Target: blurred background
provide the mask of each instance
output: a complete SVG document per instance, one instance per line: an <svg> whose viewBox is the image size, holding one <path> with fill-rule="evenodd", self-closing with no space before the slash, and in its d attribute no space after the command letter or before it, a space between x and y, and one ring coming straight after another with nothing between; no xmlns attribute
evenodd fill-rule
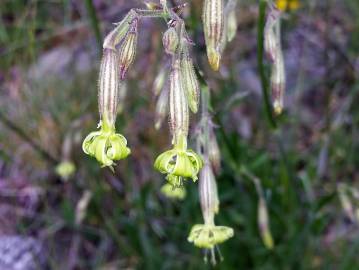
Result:
<svg viewBox="0 0 359 270"><path fill-rule="evenodd" d="M145 8L144 1L106 0L1 0L0 8L0 269L5 270L47 269L212 269L203 260L204 253L186 240L193 223L202 223L196 184L187 182L187 197L182 201L170 201L159 192L165 178L152 168L156 156L170 146L170 137L166 123L157 131L154 127L155 99L153 93L153 83L160 69L168 60L162 47L162 34L167 26L161 19L145 19L140 22L138 47L136 59L128 74L128 92L122 113L117 120L117 130L128 138L132 154L116 166L114 175L82 152L81 145L83 139L98 123L97 98L97 85L102 39L132 7ZM219 247L224 258L214 269L359 269L359 194L359 107L354 105L359 101L359 0L299 0L299 6L287 11L282 23L283 48L288 82L283 115L276 119L278 128L273 130L266 119L257 62L258 1L238 1L238 35L226 48L220 73L211 72L207 62L201 22L202 0L192 0L182 13L189 33L195 43L191 56L211 87L216 132L222 155L222 168L217 177L222 212L216 217L216 224L233 227L235 236ZM257 224L258 196L252 177L240 174L240 165L260 180L269 213L271 231L275 246L270 250L264 244ZM194 128L199 116L192 115L190 125ZM172 1L172 5L183 4L183 0Z"/></svg>

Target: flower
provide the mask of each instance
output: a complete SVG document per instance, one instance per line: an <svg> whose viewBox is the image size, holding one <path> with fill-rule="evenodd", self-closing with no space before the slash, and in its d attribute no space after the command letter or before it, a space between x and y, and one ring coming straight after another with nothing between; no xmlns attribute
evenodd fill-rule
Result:
<svg viewBox="0 0 359 270"><path fill-rule="evenodd" d="M298 0L276 0L276 5L279 10L284 11L288 11L286 10L293 11L294 11L300 8L300 1Z"/></svg>
<svg viewBox="0 0 359 270"><path fill-rule="evenodd" d="M83 151L87 154L91 156L96 158L97 160L103 167L108 166L112 166L116 160L120 160L125 158L129 155L131 151L127 146L127 140L123 135L116 133L114 127L111 127L102 122L100 131L91 132L84 140L82 146Z"/></svg>
<svg viewBox="0 0 359 270"><path fill-rule="evenodd" d="M169 183L165 183L161 188L161 193L167 197L171 199L175 199L182 200L185 198L186 194L186 189L183 187L175 187L171 184Z"/></svg>
<svg viewBox="0 0 359 270"><path fill-rule="evenodd" d="M200 156L190 149L187 149L187 140L185 136L181 136L178 143L174 147L174 148L165 152L158 156L155 162L154 167L160 172L167 175L167 179L174 187L182 186L182 182L183 178L192 178L193 182L198 179L197 175L203 165L203 162Z"/></svg>
<svg viewBox="0 0 359 270"><path fill-rule="evenodd" d="M65 161L60 162L56 167L55 170L56 174L63 178L65 180L66 180L71 176L73 175L76 169L76 168L73 162L65 160Z"/></svg>
<svg viewBox="0 0 359 270"><path fill-rule="evenodd" d="M131 151L127 146L127 141L123 135L116 133L115 126L118 104L119 88L121 81L119 78L118 56L117 52L111 49L104 49L104 52L100 69L98 98L100 118L101 118L99 126L101 130L92 132L83 140L82 148L85 153L96 158L103 167L108 166L111 168L115 161L125 158L129 155Z"/></svg>
<svg viewBox="0 0 359 270"><path fill-rule="evenodd" d="M195 224L192 228L190 233L188 237L188 241L193 243L196 246L200 248L212 249L216 245L224 242L233 236L234 233L232 228L224 226L218 226L207 224Z"/></svg>
<svg viewBox="0 0 359 270"><path fill-rule="evenodd" d="M211 250L211 258L212 264L216 264L214 249L215 246L224 242L233 236L234 232L232 228L225 226L216 226L214 220L215 215L219 213L219 204L217 186L211 165L208 157L205 157L205 164L200 174L199 187L199 191L202 214L204 220L204 224L197 224L193 226L187 239L188 241L193 243L197 247Z"/></svg>

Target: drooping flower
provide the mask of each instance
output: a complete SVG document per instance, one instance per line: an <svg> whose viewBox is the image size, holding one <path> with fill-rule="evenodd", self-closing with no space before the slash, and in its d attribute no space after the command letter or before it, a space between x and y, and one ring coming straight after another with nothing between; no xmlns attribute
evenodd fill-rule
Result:
<svg viewBox="0 0 359 270"><path fill-rule="evenodd" d="M100 117L100 122L99 124L100 130L92 132L84 139L82 146L83 151L90 156L95 157L102 166L108 166L112 167L115 161L125 158L130 154L130 150L127 146L127 141L123 135L116 133L115 124L117 113L118 97L118 93L120 81L119 79L118 56L115 50L109 49L104 49L104 53L100 69L99 82L99 92L98 97Z"/></svg>
<svg viewBox="0 0 359 270"><path fill-rule="evenodd" d="M192 178L193 182L197 180L197 175L203 165L201 157L192 150L187 148L187 142L189 119L189 115L187 99L183 87L183 79L180 67L180 61L175 60L172 66L170 77L169 101L170 115L170 126L173 139L172 142L174 146L173 149L167 151L161 154L156 160L154 166L158 171L164 174L167 174L167 180L174 186L182 186L183 180L187 178Z"/></svg>
<svg viewBox="0 0 359 270"><path fill-rule="evenodd" d="M230 238L233 237L234 233L232 228L224 226L216 226L214 220L215 215L219 212L219 204L217 186L215 179L208 157L205 161L205 165L200 174L199 187L200 200L204 224L197 224L193 226L188 237L188 241L193 243L196 246L200 248L210 249L212 257L211 261L214 265L216 263L215 256L213 251L215 246L224 242Z"/></svg>
<svg viewBox="0 0 359 270"><path fill-rule="evenodd" d="M193 242L194 245L200 248L213 249L215 246L224 242L233 236L233 229L225 226L219 226L204 224L195 224L192 228L188 238L188 242Z"/></svg>
<svg viewBox="0 0 359 270"><path fill-rule="evenodd" d="M186 194L186 189L183 187L176 187L169 183L165 183L161 188L161 193L165 196L171 199L183 200L185 198Z"/></svg>
<svg viewBox="0 0 359 270"><path fill-rule="evenodd" d="M175 145L174 148L163 153L157 158L154 165L157 170L162 173L167 175L167 179L173 186L178 187L182 186L184 178L192 178L193 182L198 179L197 175L203 165L201 157L192 150L187 148L187 140L183 135Z"/></svg>

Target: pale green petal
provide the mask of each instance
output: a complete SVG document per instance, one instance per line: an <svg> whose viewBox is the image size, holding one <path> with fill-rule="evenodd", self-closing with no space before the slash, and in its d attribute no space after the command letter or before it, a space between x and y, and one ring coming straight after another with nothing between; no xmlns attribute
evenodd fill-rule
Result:
<svg viewBox="0 0 359 270"><path fill-rule="evenodd" d="M95 154L95 158L104 166L109 166L113 165L113 160L109 159L107 155L107 143L108 139L104 136L99 136L101 137L96 138L94 142L94 143L96 147Z"/></svg>
<svg viewBox="0 0 359 270"><path fill-rule="evenodd" d="M165 195L167 197L173 199L177 199L182 200L184 199L186 195L186 191L184 187L175 187L169 183L165 183L161 188L161 193Z"/></svg>
<svg viewBox="0 0 359 270"><path fill-rule="evenodd" d="M212 248L216 245L224 242L233 236L234 233L232 228L224 226L207 225L198 224L193 226L188 238L188 241L193 243L196 246L200 248L205 248L209 249Z"/></svg>
<svg viewBox="0 0 359 270"><path fill-rule="evenodd" d="M94 131L96 132L91 132L91 133L87 135L83 142L82 147L83 151L87 154L89 155L93 155L94 153L92 148L91 147L92 143L95 138L101 134L101 131Z"/></svg>

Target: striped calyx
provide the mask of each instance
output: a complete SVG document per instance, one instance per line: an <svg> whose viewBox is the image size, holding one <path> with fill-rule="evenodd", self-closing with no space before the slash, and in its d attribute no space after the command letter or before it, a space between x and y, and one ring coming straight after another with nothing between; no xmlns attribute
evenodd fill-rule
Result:
<svg viewBox="0 0 359 270"><path fill-rule="evenodd" d="M119 76L118 57L117 52L111 49L106 48L104 51L100 69L99 80L98 100L100 116L100 130L92 132L84 139L82 146L83 151L87 154L97 159L97 160L103 167L107 166L113 169L114 161L126 158L131 152L127 145L127 140L123 135L116 133L115 126L118 102L118 94L120 82Z"/></svg>
<svg viewBox="0 0 359 270"><path fill-rule="evenodd" d="M221 49L224 32L224 5L223 0L205 0L204 3L203 16L202 16L205 38L207 50L207 54L210 65L216 72L219 68L221 56Z"/></svg>
<svg viewBox="0 0 359 270"><path fill-rule="evenodd" d="M194 114L198 111L199 102L200 88L199 84L194 68L193 63L188 51L187 44L184 45L184 50L181 56L180 63L182 76L183 80L183 84L186 94L189 107Z"/></svg>
<svg viewBox="0 0 359 270"><path fill-rule="evenodd" d="M214 218L215 214L219 212L219 203L217 191L217 186L215 178L210 164L208 160L205 160L204 166L200 173L199 182L199 191L201 207L204 220L205 224L214 225Z"/></svg>
<svg viewBox="0 0 359 270"><path fill-rule="evenodd" d="M264 32L264 47L266 54L268 58L272 63L272 67L270 80L271 86L272 98L274 113L279 115L283 109L283 102L286 83L285 69L282 49L281 46L280 23L281 25L281 12L273 5L269 5L269 10L265 27Z"/></svg>
<svg viewBox="0 0 359 270"><path fill-rule="evenodd" d="M138 28L138 18L136 18L132 20L129 31L124 39L122 44L119 50L120 75L121 80L124 80L127 72L130 66L133 62L135 58L137 45L138 31L137 26Z"/></svg>
<svg viewBox="0 0 359 270"><path fill-rule="evenodd" d="M278 51L280 48L280 43L278 43L278 33L276 33L276 25L280 19L280 12L274 7L270 7L270 10L267 16L264 31L264 47L266 55L270 61L274 62Z"/></svg>
<svg viewBox="0 0 359 270"><path fill-rule="evenodd" d="M168 111L169 90L169 88L167 87L165 87L160 93L159 97L158 97L156 105L155 118L155 129L160 129L164 119L166 118Z"/></svg>
<svg viewBox="0 0 359 270"><path fill-rule="evenodd" d="M184 91L183 84L183 80L181 72L179 60L175 60L174 64L172 66L170 74L170 91L169 95L170 119L170 126L173 137L173 144L177 144L179 137L183 136L187 138L189 125L189 115L187 99Z"/></svg>
<svg viewBox="0 0 359 270"><path fill-rule="evenodd" d="M169 27L165 32L162 39L163 45L167 54L174 54L176 51L178 46L179 40L178 34L177 33L174 27Z"/></svg>
<svg viewBox="0 0 359 270"><path fill-rule="evenodd" d="M110 49L104 49L103 57L100 68L99 81L98 102L101 121L106 124L114 127L117 113L117 112L119 81L118 56L116 52Z"/></svg>
<svg viewBox="0 0 359 270"><path fill-rule="evenodd" d="M277 52L277 56L272 66L271 80L271 84L272 96L274 112L279 115L283 110L284 96L286 81L285 70L283 58L281 49Z"/></svg>

